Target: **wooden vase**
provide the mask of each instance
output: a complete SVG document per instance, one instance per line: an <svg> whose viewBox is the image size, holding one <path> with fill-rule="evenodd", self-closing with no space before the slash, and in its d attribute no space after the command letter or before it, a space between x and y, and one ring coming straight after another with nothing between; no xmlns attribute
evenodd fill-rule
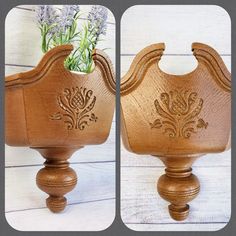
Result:
<svg viewBox="0 0 236 236"><path fill-rule="evenodd" d="M107 140L111 126L114 112L115 88L114 74L111 62L105 53L99 50L94 50L92 57L95 64L95 68L92 73L81 75L68 71L64 66L64 61L73 49L73 45L63 45L54 48L47 52L39 63L33 70L26 72L12 75L5 78L5 135L6 143L11 146L24 146L32 148L36 150L45 158L44 167L38 173L36 179L38 187L49 195L46 201L48 208L53 212L60 212L66 207L66 199L64 195L72 190L75 186L77 182L77 177L75 171L69 167L68 160L75 151L87 145L94 145L101 144Z"/></svg>
<svg viewBox="0 0 236 236"><path fill-rule="evenodd" d="M124 145L128 150L137 154L148 154L153 155L161 159L166 167L164 175L159 178L157 185L157 189L161 197L170 202L169 208L169 212L172 218L179 221L186 219L189 213L189 206L187 203L194 199L200 191L200 184L198 178L192 172L191 164L199 157L209 153L217 153L222 152L230 147L231 118L231 76L220 56L214 49L207 45L199 43L192 43L192 51L198 62L197 68L188 74L180 75L173 75L165 73L159 68L158 64L165 48L164 43L158 43L147 47L137 54L131 65L129 70L121 81L121 117L122 137Z"/></svg>

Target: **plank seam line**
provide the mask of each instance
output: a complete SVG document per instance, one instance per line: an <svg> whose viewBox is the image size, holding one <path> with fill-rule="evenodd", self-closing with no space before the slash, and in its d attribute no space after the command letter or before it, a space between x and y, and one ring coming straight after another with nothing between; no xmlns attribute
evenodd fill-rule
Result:
<svg viewBox="0 0 236 236"><path fill-rule="evenodd" d="M9 63L5 63L5 66L11 66L22 67L26 67L33 68L36 66L28 65L14 64Z"/></svg>
<svg viewBox="0 0 236 236"><path fill-rule="evenodd" d="M67 206L74 205L84 204L98 202L105 201L114 200L117 198L113 197L111 198L107 198L94 200L86 201L72 203L68 203ZM36 208L31 208L23 209L15 210L5 211L5 213L11 213L24 211L33 210L47 209L47 207L34 207Z"/></svg>
<svg viewBox="0 0 236 236"><path fill-rule="evenodd" d="M114 160L110 160L112 161L98 161L82 162L70 162L70 165L75 164L98 164L102 163L100 164L105 163L113 163L117 162ZM21 165L9 166L5 166L6 169L14 168L29 167L44 166L43 164L33 164L31 165Z"/></svg>
<svg viewBox="0 0 236 236"><path fill-rule="evenodd" d="M23 10L32 11L34 11L32 9L24 8L25 7L20 7L16 6L15 8ZM12 9L14 9L13 7Z"/></svg>
<svg viewBox="0 0 236 236"><path fill-rule="evenodd" d="M133 222L129 223L131 222L128 223L124 222L124 224L129 225L129 224L144 225L178 225L187 224L185 225L190 224L227 224L228 222L228 221L226 222L185 222L177 223L171 222L167 223L169 222L157 223L131 223Z"/></svg>
<svg viewBox="0 0 236 236"><path fill-rule="evenodd" d="M30 12L35 12L35 10L34 9L30 9L22 7L15 6L17 7L14 7L21 10L32 11ZM87 20L87 17L79 17L79 19L83 20ZM115 23L108 21L107 24L115 25ZM12 9L14 9L13 7Z"/></svg>
<svg viewBox="0 0 236 236"><path fill-rule="evenodd" d="M150 166L125 166L121 165L122 168L165 168L164 164L162 167L162 165L158 166L152 166L154 165ZM193 168L221 168L219 167L226 168L231 168L230 164L229 166L224 166L226 165L222 166L223 165L215 166L203 166L193 165Z"/></svg>

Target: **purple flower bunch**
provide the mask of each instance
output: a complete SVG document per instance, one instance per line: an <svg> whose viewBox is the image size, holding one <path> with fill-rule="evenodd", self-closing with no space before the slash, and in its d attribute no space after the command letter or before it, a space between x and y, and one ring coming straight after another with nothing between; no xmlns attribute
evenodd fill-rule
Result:
<svg viewBox="0 0 236 236"><path fill-rule="evenodd" d="M64 32L69 28L71 27L78 14L80 10L80 7L77 5L64 5L62 9L61 8L61 13L57 19L58 21L58 29L60 32Z"/></svg>
<svg viewBox="0 0 236 236"><path fill-rule="evenodd" d="M88 15L88 19L89 23L88 30L93 33L96 37L98 39L100 35L106 35L107 26L107 22L108 12L107 8L103 7L104 6L95 5L94 7L93 5Z"/></svg>
<svg viewBox="0 0 236 236"><path fill-rule="evenodd" d="M37 20L40 27L44 26L42 25L47 25L48 27L48 32L47 32L49 36L53 36L55 33L58 36L65 33L67 29L68 29L73 25L74 21L78 15L80 8L78 5L64 5L61 10L57 10L51 5L38 5L36 9L37 16Z"/></svg>
<svg viewBox="0 0 236 236"><path fill-rule="evenodd" d="M98 6L92 6L87 18L87 24L84 24L83 28L79 30L77 26L77 20L79 19L80 7L77 5L65 5L60 9L56 8L51 5L39 5L36 9L37 20L39 27L41 31L42 40L41 45L42 51L45 53L53 47L64 44L73 44L75 48L71 55L65 60L65 67L71 70L86 72L88 73L92 71L93 67L92 52L95 47L96 47L101 35L106 35L108 10L105 7L97 5Z"/></svg>
<svg viewBox="0 0 236 236"><path fill-rule="evenodd" d="M38 5L36 9L37 19L39 25L45 25L43 24L52 25L55 21L56 16L57 18L56 12L53 6L49 5Z"/></svg>

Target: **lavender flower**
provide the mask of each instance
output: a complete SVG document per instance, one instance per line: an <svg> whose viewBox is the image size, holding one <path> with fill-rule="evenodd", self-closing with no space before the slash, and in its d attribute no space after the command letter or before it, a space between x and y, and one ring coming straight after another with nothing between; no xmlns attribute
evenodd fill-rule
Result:
<svg viewBox="0 0 236 236"><path fill-rule="evenodd" d="M97 39L101 34L104 35L106 34L107 24L107 18L108 12L107 8L103 7L104 6L95 5L94 7L93 5L88 15L89 27L89 32L96 31L94 32Z"/></svg>
<svg viewBox="0 0 236 236"><path fill-rule="evenodd" d="M60 20L59 18L58 30L62 31L60 32L65 32L65 30L69 28L72 24L74 20L75 15L80 11L80 9L78 5L64 5L61 11Z"/></svg>
<svg viewBox="0 0 236 236"><path fill-rule="evenodd" d="M41 50L45 53L52 48L59 45L68 44L78 44L74 51L65 61L65 67L71 70L74 70L86 72L91 72L94 64L92 58L92 52L96 46L98 42L100 36L106 34L107 26L107 19L108 11L106 7L100 6L92 6L92 7L88 15L88 21L81 30L77 26L79 17L80 7L77 5L63 5L62 9L55 8L50 5L39 5L36 9L37 19L40 31L41 31Z"/></svg>
<svg viewBox="0 0 236 236"><path fill-rule="evenodd" d="M54 6L48 5L40 5L36 7L37 20L39 25L41 26L45 25L45 24L49 26L53 24L55 20L56 14L56 12L54 8L52 7Z"/></svg>

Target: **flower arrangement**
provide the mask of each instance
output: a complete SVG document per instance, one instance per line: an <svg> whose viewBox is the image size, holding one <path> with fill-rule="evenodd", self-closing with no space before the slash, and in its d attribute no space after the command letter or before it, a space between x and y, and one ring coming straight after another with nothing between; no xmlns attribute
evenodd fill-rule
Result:
<svg viewBox="0 0 236 236"><path fill-rule="evenodd" d="M64 5L60 10L51 5L39 5L36 9L37 19L38 25L41 32L41 48L43 53L45 53L52 48L59 45L68 44L74 44L74 49L70 56L65 60L65 67L70 70L88 73L90 73L93 69L92 51L97 45L102 35L106 35L107 25L107 18L108 12L107 8L98 5L92 6L90 11L88 14L86 23L79 30L78 23L79 17L81 16L80 11L80 7L77 5Z"/></svg>

